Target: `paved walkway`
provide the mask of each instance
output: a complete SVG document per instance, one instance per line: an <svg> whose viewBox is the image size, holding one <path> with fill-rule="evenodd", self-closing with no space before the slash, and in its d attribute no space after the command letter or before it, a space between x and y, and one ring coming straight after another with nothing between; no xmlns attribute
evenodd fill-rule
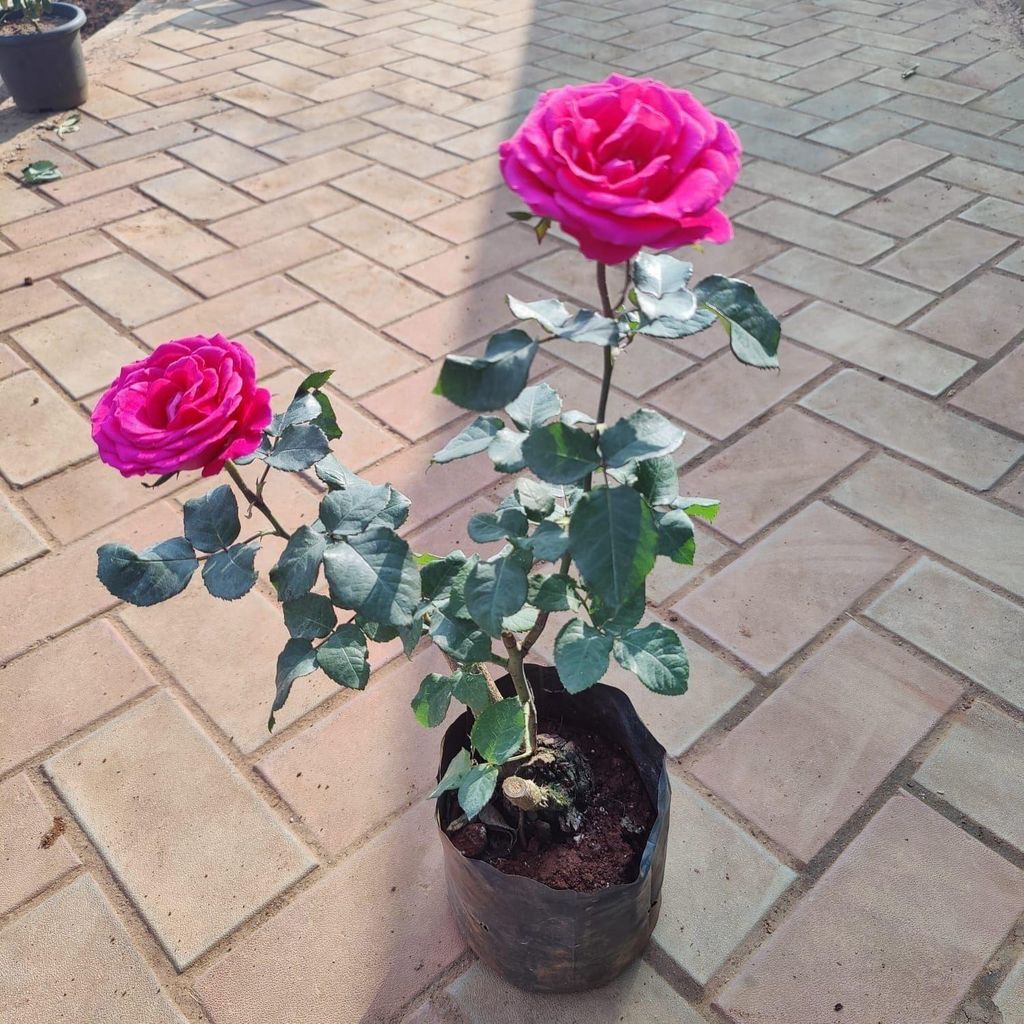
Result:
<svg viewBox="0 0 1024 1024"><path fill-rule="evenodd" d="M93 95L78 131L64 136L0 110L8 175L0 178L0 763L0 1019L26 1024L463 1022L825 1024L1022 1024L1024 968L1018 967L1024 867L1024 606L1024 345L1024 60L1005 23L962 0L604 0L383 0L207 0L187 8L142 7L92 44ZM217 603L198 588L155 610L117 607L94 579L94 547L110 537L140 544L176 533L180 502L194 484L148 491L97 464L88 435L87 408L122 363L171 336L219 330L251 343L265 380L283 399L305 371L335 365L344 460L412 495L417 548L462 544L466 515L495 502L495 478L484 460L423 473L430 453L459 425L458 411L429 395L438 359L504 325L503 293L595 301L583 264L553 233L541 247L504 213L517 204L500 186L494 153L541 88L621 71L654 75L691 90L740 127L748 162L729 200L737 241L697 255L698 270L743 274L785 318L781 374L743 370L712 331L678 343L643 342L624 360L615 401L651 404L686 425L685 489L724 500L715 529L701 529L698 567L658 569L650 613L676 625L692 650L693 692L679 701L630 691L675 760L671 854L660 925L646 959L608 991L545 1001L508 990L474 962L451 927L425 801L438 741L408 714L408 696L435 659L425 651L409 665L382 648L368 693L349 696L326 681L302 680L272 738L263 729L283 627L266 591L238 604ZM541 370L581 408L595 404L594 352L568 346L547 356ZM31 158L54 158L65 177L33 192L17 187L12 172ZM287 480L270 495L292 522L312 507L305 483Z"/></svg>

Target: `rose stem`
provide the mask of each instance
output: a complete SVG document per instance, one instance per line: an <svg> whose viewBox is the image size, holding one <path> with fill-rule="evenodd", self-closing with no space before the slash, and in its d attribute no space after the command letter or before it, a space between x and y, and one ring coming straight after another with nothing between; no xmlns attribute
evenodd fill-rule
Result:
<svg viewBox="0 0 1024 1024"><path fill-rule="evenodd" d="M605 345L602 382L597 417L599 423L603 422L606 415L613 369L613 360L610 346ZM534 625L524 638L519 653L520 660L524 659L542 634L547 625L549 612L542 612ZM597 284L602 303L603 314L611 319L614 313L608 292L605 263L597 262ZM571 554L567 553L562 558L559 568L559 574L566 575L571 564ZM588 474L583 484L583 490L588 493L592 487L592 474ZM629 272L627 263L627 291L629 280Z"/></svg>
<svg viewBox="0 0 1024 1024"><path fill-rule="evenodd" d="M243 479L238 469L231 461L225 462L225 468L236 485L251 505L257 507L272 525L275 533L286 540L290 539L290 535L272 513L263 498L251 489Z"/></svg>

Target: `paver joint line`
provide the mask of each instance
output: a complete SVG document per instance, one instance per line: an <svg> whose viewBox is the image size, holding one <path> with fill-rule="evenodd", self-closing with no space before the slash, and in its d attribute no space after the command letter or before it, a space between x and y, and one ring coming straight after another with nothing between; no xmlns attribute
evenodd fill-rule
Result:
<svg viewBox="0 0 1024 1024"><path fill-rule="evenodd" d="M62 1019L180 1024L201 1008L215 1024L503 1021L776 1024L931 1024L993 1000L1007 1022L1024 1021L1024 974L1006 937L1021 909L1024 578L1024 53L988 10L951 0L839 0L823 5L767 0L515 0L353 0L164 4L146 0L87 44L93 89L77 131L58 138L0 104L0 726L0 1002L24 1024ZM407 666L393 643L374 650L369 693L347 695L326 679L303 681L269 739L259 693L285 634L269 589L230 604L191 590L172 613L116 606L95 580L95 545L115 537L139 548L177 532L191 480L172 492L146 492L96 461L87 414L119 367L173 336L221 331L244 339L274 396L289 395L306 372L337 365L331 392L355 469L412 497L411 543L420 551L466 546L466 511L488 511L503 497L491 468L475 460L423 470L461 413L429 393L439 360L511 324L503 295L595 304L591 274L555 225L542 245L505 214L522 206L503 186L495 154L541 90L615 73L664 79L736 124L746 168L725 203L736 238L691 254L697 280L714 272L748 279L783 322L780 372L740 377L724 340L708 332L670 342L641 338L623 364L610 405L640 402L692 427L679 459L684 490L723 498L719 520L698 524L697 565L662 568L649 578L647 617L691 635L692 693L672 704L613 672L670 755L678 788L657 952L602 991L553 1001L509 990L467 955L447 912L424 786L437 751L406 708L426 658ZM534 369L581 409L601 370L596 347L546 344ZM288 523L307 509L312 486L297 480L268 496ZM37 189L20 187L17 170L37 159L56 160L64 177ZM37 848L57 807L71 827L50 849ZM204 792L177 799L163 783L200 775ZM378 730L398 739L402 762L387 757ZM222 636L252 635L225 659Z"/></svg>

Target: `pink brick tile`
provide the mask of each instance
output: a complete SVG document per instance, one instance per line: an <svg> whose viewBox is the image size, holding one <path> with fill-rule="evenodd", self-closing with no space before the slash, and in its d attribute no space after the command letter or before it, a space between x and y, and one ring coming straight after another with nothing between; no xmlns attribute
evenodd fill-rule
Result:
<svg viewBox="0 0 1024 1024"><path fill-rule="evenodd" d="M313 295L280 276L273 276L257 282L240 287L226 294L196 304L180 312L148 324L136 332L141 341L153 347L171 338L193 335L199 333L222 333L229 336L234 336L307 305L313 301Z"/></svg>
<svg viewBox="0 0 1024 1024"><path fill-rule="evenodd" d="M732 540L741 543L802 500L867 451L867 447L843 433L813 420L800 412L789 409L776 415L699 467L686 472L685 481L688 493L718 497L723 504L713 528Z"/></svg>
<svg viewBox="0 0 1024 1024"><path fill-rule="evenodd" d="M237 246L244 246L294 228L299 227L349 208L354 205L353 201L342 193L328 186L321 185L216 221L208 226L209 230Z"/></svg>
<svg viewBox="0 0 1024 1024"><path fill-rule="evenodd" d="M216 1024L250 1024L259 1016L302 1024L350 1024L391 1018L419 991L461 956L465 947L448 912L438 838L433 827L431 802L419 800L414 808L360 850L333 867L283 911L217 961L197 979L196 988L205 1009Z"/></svg>
<svg viewBox="0 0 1024 1024"><path fill-rule="evenodd" d="M511 293L526 301L544 297L544 290L519 279L502 277L475 287L463 293L436 303L421 311L389 325L387 333L424 355L435 359L466 346L473 341L494 332L512 321L505 300L506 294Z"/></svg>
<svg viewBox="0 0 1024 1024"><path fill-rule="evenodd" d="M26 187L4 175L0 180L0 224L5 224L52 210L54 205L35 189Z"/></svg>
<svg viewBox="0 0 1024 1024"><path fill-rule="evenodd" d="M366 162L343 149L337 149L278 167L240 180L236 183L237 187L264 202L271 201L320 184L364 166Z"/></svg>
<svg viewBox="0 0 1024 1024"><path fill-rule="evenodd" d="M91 876L83 875L13 922L0 933L0 1004L15 1014L20 1024L50 1024L61 1019L79 1021L124 1020L137 1024L185 1024L185 1020L163 992L161 984L135 948L131 936Z"/></svg>
<svg viewBox="0 0 1024 1024"><path fill-rule="evenodd" d="M277 166L275 161L254 151L250 147L217 135L208 135L203 138L174 147L173 155L224 181L233 182L241 178L270 170Z"/></svg>
<svg viewBox="0 0 1024 1024"><path fill-rule="evenodd" d="M48 545L34 528L0 492L0 575L48 551Z"/></svg>
<svg viewBox="0 0 1024 1024"><path fill-rule="evenodd" d="M430 789L438 755L439 734L419 725L408 706L422 678L431 672L446 672L445 662L439 651L431 647L408 663L404 659L375 676L367 691L351 695L339 708L259 761L258 770L301 818L324 848L333 854L347 848L390 815L411 805ZM380 744L382 734L389 737L388 744Z"/></svg>
<svg viewBox="0 0 1024 1024"><path fill-rule="evenodd" d="M70 293L49 280L36 283L29 287L13 289L0 294L0 332L46 317L75 304L75 299Z"/></svg>
<svg viewBox="0 0 1024 1024"><path fill-rule="evenodd" d="M164 689L44 762L45 771L179 972L314 866L315 859L284 826L238 771L201 731L196 720Z"/></svg>
<svg viewBox="0 0 1024 1024"><path fill-rule="evenodd" d="M123 218L151 208L154 204L125 187L105 196L97 196L79 203L7 225L3 231L13 244L26 249L32 246L36 246Z"/></svg>
<svg viewBox="0 0 1024 1024"><path fill-rule="evenodd" d="M847 517L817 502L807 507L677 604L674 610L764 675L775 671L877 581L897 566L903 557L901 548Z"/></svg>
<svg viewBox="0 0 1024 1024"><path fill-rule="evenodd" d="M466 243L496 229L509 225L508 211L520 209L521 203L503 187L479 194L424 217L418 222L420 226L454 243ZM458 190L459 182L451 182L450 176L460 173L461 168L436 177L431 180L443 187ZM487 161L489 168L494 161Z"/></svg>
<svg viewBox="0 0 1024 1024"><path fill-rule="evenodd" d="M422 369L378 390L364 398L362 404L376 416L411 440L416 441L451 423L463 415L464 411L446 399L431 392L437 381L440 364L430 364ZM443 447L443 441L438 441L438 447Z"/></svg>
<svg viewBox="0 0 1024 1024"><path fill-rule="evenodd" d="M157 541L180 534L181 520L166 504L160 503L113 526L99 535L78 542L0 577L0 607L4 607L4 628L0 635L0 664L22 653L36 642L61 632L116 605L116 601L96 579L96 546L114 540L141 548ZM64 581L65 589L61 601L54 601L51 588L55 578ZM55 671L54 681L63 685L61 672Z"/></svg>
<svg viewBox="0 0 1024 1024"><path fill-rule="evenodd" d="M732 1024L812 1024L841 1019L846 1024L875 1024L879 1021L928 1024L948 1018L1024 907L1024 880L1020 871L938 814L902 792L890 800L715 1000Z"/></svg>
<svg viewBox="0 0 1024 1024"><path fill-rule="evenodd" d="M280 608L255 592L238 601L228 602L212 598L197 577L183 594L156 608L125 607L120 613L121 620L142 641L212 719L230 741L244 753L250 753L272 738L267 725L274 693L273 666L288 637ZM277 713L279 731L315 706L338 692L338 686L321 674L297 682L285 708ZM247 642L230 659L223 658L223 637L247 635ZM271 566L280 552L280 544L268 544L265 549L272 554ZM315 512L316 499L308 495L308 512ZM208 485L196 490L201 494L212 488ZM251 533L257 528L247 525L243 528Z"/></svg>
<svg viewBox="0 0 1024 1024"><path fill-rule="evenodd" d="M180 162L163 153L153 153L114 164L58 181L45 186L47 194L63 203L77 203L101 194L126 187L156 176L168 173L179 168Z"/></svg>
<svg viewBox="0 0 1024 1024"><path fill-rule="evenodd" d="M779 353L780 371L760 371L741 366L728 350L684 377L657 395L652 401L660 409L720 440L728 437L828 368L832 363L822 357L804 350L783 344Z"/></svg>
<svg viewBox="0 0 1024 1024"><path fill-rule="evenodd" d="M456 197L447 192L393 169L373 164L336 180L337 187L347 193L405 219L414 220L437 211L456 202Z"/></svg>
<svg viewBox="0 0 1024 1024"><path fill-rule="evenodd" d="M35 280L49 276L116 253L117 249L110 241L96 231L86 231L64 239L60 239L23 251L9 254L0 258L0 292L21 285L28 278ZM19 301L26 302L30 296L22 294Z"/></svg>
<svg viewBox="0 0 1024 1024"><path fill-rule="evenodd" d="M1021 396L1024 391L1024 344L1011 351L984 374L959 393L952 401L956 405L1018 434L1024 434L1024 405L1021 401Z"/></svg>
<svg viewBox="0 0 1024 1024"><path fill-rule="evenodd" d="M47 811L27 775L22 773L0 784L0 832L4 837L4 845L0 854L0 914L4 914L38 893L78 865L80 861L64 837L59 837L51 845L44 847L41 842L54 824L54 819Z"/></svg>
<svg viewBox="0 0 1024 1024"><path fill-rule="evenodd" d="M400 269L445 252L449 247L446 242L411 224L369 204L361 203L354 207L315 223L314 227L321 232L391 268Z"/></svg>
<svg viewBox="0 0 1024 1024"><path fill-rule="evenodd" d="M158 208L108 226L106 230L126 246L163 269L173 271L183 266L227 252L228 245L168 209Z"/></svg>
<svg viewBox="0 0 1024 1024"><path fill-rule="evenodd" d="M186 168L146 182L140 186L145 193L163 205L169 207L190 220L209 221L251 208L253 201L214 178L196 169Z"/></svg>
<svg viewBox="0 0 1024 1024"><path fill-rule="evenodd" d="M91 622L7 664L0 674L0 694L9 707L19 710L0 721L0 772L5 772L44 751L51 746L155 685L150 674L116 631L105 620Z"/></svg>
<svg viewBox="0 0 1024 1024"><path fill-rule="evenodd" d="M450 295L521 265L536 256L537 241L532 232L518 225L511 224L485 237L484 242L471 241L407 268L405 274L445 295Z"/></svg>
<svg viewBox="0 0 1024 1024"><path fill-rule="evenodd" d="M332 384L349 397L356 397L380 387L420 366L420 362L409 352L359 323L334 307L325 303L316 303L261 328L260 333L310 369L337 367L338 371L332 379ZM374 412L371 403L363 403Z"/></svg>
<svg viewBox="0 0 1024 1024"><path fill-rule="evenodd" d="M337 247L326 237L307 228L298 228L242 248L216 256L178 271L177 277L204 296L218 295L271 274L287 270L296 265L326 254Z"/></svg>
<svg viewBox="0 0 1024 1024"><path fill-rule="evenodd" d="M906 650L851 622L809 659L785 683L691 767L696 777L806 864L811 859L918 742L958 700L963 686Z"/></svg>
<svg viewBox="0 0 1024 1024"><path fill-rule="evenodd" d="M1024 315L1024 281L991 273L987 273L972 281L959 291L941 301L922 318L913 323L912 330L928 337L984 358L994 355L1016 336Z"/></svg>

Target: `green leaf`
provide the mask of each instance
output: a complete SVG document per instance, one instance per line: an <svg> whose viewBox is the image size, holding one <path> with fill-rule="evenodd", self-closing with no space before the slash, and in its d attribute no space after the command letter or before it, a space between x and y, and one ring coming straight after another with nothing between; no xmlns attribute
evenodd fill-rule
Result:
<svg viewBox="0 0 1024 1024"><path fill-rule="evenodd" d="M274 433L280 436L288 427L298 424L312 422L320 413L320 408L315 395L300 391L289 405L274 427Z"/></svg>
<svg viewBox="0 0 1024 1024"><path fill-rule="evenodd" d="M445 611L435 610L430 615L429 633L433 641L440 650L460 663L471 664L487 660L491 654L492 640L488 635L476 627L475 623L453 616Z"/></svg>
<svg viewBox="0 0 1024 1024"><path fill-rule="evenodd" d="M453 438L439 451L433 456L432 462L442 464L479 453L488 449L492 441L503 427L503 422L500 418L480 416Z"/></svg>
<svg viewBox="0 0 1024 1024"><path fill-rule="evenodd" d="M532 220L535 214L525 211L507 211L506 215L515 220L524 222Z"/></svg>
<svg viewBox="0 0 1024 1024"><path fill-rule="evenodd" d="M631 278L638 307L643 315L650 320L665 318L682 323L693 316L697 309L697 297L686 288L693 271L693 265L666 254L652 254L640 253L632 259Z"/></svg>
<svg viewBox="0 0 1024 1024"><path fill-rule="evenodd" d="M317 667L315 652L309 640L292 638L288 640L278 657L275 683L276 691L268 723L268 729L273 730L275 722L275 713L283 707L287 700L293 683L295 679L311 674Z"/></svg>
<svg viewBox="0 0 1024 1024"><path fill-rule="evenodd" d="M554 562L560 559L569 548L569 535L564 527L553 521L540 522L527 542L535 557L541 561Z"/></svg>
<svg viewBox="0 0 1024 1024"><path fill-rule="evenodd" d="M469 707L475 715L479 715L492 703L486 678L480 673L468 671L458 671L452 675L451 689L454 697Z"/></svg>
<svg viewBox="0 0 1024 1024"><path fill-rule="evenodd" d="M466 605L474 621L490 636L500 635L504 618L517 612L525 603L528 590L528 580L526 571L518 561L508 556L501 556L485 562L478 562L467 578L465 590Z"/></svg>
<svg viewBox="0 0 1024 1024"><path fill-rule="evenodd" d="M256 583L258 575L254 567L254 560L260 548L259 540L254 540L247 543L234 545L209 557L203 565L202 578L209 593L215 597L227 600L236 600L245 595Z"/></svg>
<svg viewBox="0 0 1024 1024"><path fill-rule="evenodd" d="M488 448L488 454L492 460L497 471L507 473L518 472L525 468L526 464L523 457L522 445L528 435L504 427L495 436Z"/></svg>
<svg viewBox="0 0 1024 1024"><path fill-rule="evenodd" d="M315 423L301 423L286 427L282 432L272 451L264 458L267 464L282 471L295 472L304 470L318 462L329 454L329 443L323 431Z"/></svg>
<svg viewBox="0 0 1024 1024"><path fill-rule="evenodd" d="M330 379L333 375L335 371L332 369L328 370L320 371L310 373L299 385L296 391L296 395L309 391L318 390L324 386Z"/></svg>
<svg viewBox="0 0 1024 1024"><path fill-rule="evenodd" d="M617 609L640 588L653 568L657 552L658 536L649 507L635 490L627 487L598 487L582 497L574 510L569 527L570 549L579 571L588 585L609 609Z"/></svg>
<svg viewBox="0 0 1024 1024"><path fill-rule="evenodd" d="M354 476L344 488L330 491L321 501L319 508L319 518L326 530L333 535L348 536L378 526L394 529L400 526L407 517L411 504L407 498L386 484L378 486Z"/></svg>
<svg viewBox="0 0 1024 1024"><path fill-rule="evenodd" d="M240 525L237 502L232 488L227 485L221 485L204 495L185 501L183 514L185 536L195 549L205 552L213 552L226 548L235 542L240 532Z"/></svg>
<svg viewBox="0 0 1024 1024"><path fill-rule="evenodd" d="M713 274L701 281L696 287L697 300L719 318L728 331L732 352L741 363L759 368L778 368L777 354L781 335L780 323L762 303L751 286L741 281Z"/></svg>
<svg viewBox="0 0 1024 1024"><path fill-rule="evenodd" d="M387 528L374 527L343 542L330 544L323 555L324 569L332 600L339 607L351 609L373 620L400 626L411 624L421 596L419 571L407 543Z"/></svg>
<svg viewBox="0 0 1024 1024"><path fill-rule="evenodd" d="M426 727L433 728L439 726L444 720L448 712L452 695L452 677L431 673L422 680L418 690L410 703L418 723Z"/></svg>
<svg viewBox="0 0 1024 1024"><path fill-rule="evenodd" d="M329 678L338 684L351 689L362 690L367 684L370 673L369 657L365 638L361 630L354 623L341 624L316 650L316 659L319 666Z"/></svg>
<svg viewBox="0 0 1024 1024"><path fill-rule="evenodd" d="M568 484L583 479L601 463L594 438L586 431L567 426L559 421L530 431L523 444L522 451L527 465L540 479L557 484Z"/></svg>
<svg viewBox="0 0 1024 1024"><path fill-rule="evenodd" d="M687 691L689 666L686 652L677 633L661 623L652 623L648 626L631 630L615 639L614 650L615 657L624 668L634 673L646 687L657 693L668 695L681 695Z"/></svg>
<svg viewBox="0 0 1024 1024"><path fill-rule="evenodd" d="M492 336L483 357L447 356L442 366L440 376L434 392L462 407L476 411L491 411L504 407L519 395L526 383L538 345L522 330L509 330Z"/></svg>
<svg viewBox="0 0 1024 1024"><path fill-rule="evenodd" d="M301 525L287 543L276 565L271 570L269 575L280 601L294 600L308 593L316 581L327 542L325 537L306 525Z"/></svg>
<svg viewBox="0 0 1024 1024"><path fill-rule="evenodd" d="M614 468L621 467L633 460L640 461L667 455L679 447L685 437L685 431L677 427L658 412L641 408L627 418L621 419L601 433L599 440L599 446L607 466Z"/></svg>
<svg viewBox="0 0 1024 1024"><path fill-rule="evenodd" d="M550 218L545 217L540 219L533 229L537 240L538 244L542 243L545 236L550 228L552 222Z"/></svg>
<svg viewBox="0 0 1024 1024"><path fill-rule="evenodd" d="M615 635L623 633L636 626L643 616L646 610L645 586L641 586L637 591L617 607L607 608L596 594L590 594L590 614L593 624L603 632Z"/></svg>
<svg viewBox="0 0 1024 1024"><path fill-rule="evenodd" d="M581 692L600 681L608 670L613 638L602 633L578 619L574 618L565 624L556 637L554 648L555 665L562 683L567 691L574 694Z"/></svg>
<svg viewBox="0 0 1024 1024"><path fill-rule="evenodd" d="M676 508L681 509L689 515L699 517L713 523L720 509L720 501L716 499L701 498L684 496L677 496L671 504Z"/></svg>
<svg viewBox="0 0 1024 1024"><path fill-rule="evenodd" d="M468 749L462 749L455 756L449 764L447 769L435 788L428 795L428 799L434 799L446 792L458 789L464 777L470 770L472 766L470 755Z"/></svg>
<svg viewBox="0 0 1024 1024"><path fill-rule="evenodd" d="M636 466L636 480L634 486L652 506L669 505L678 497L678 470L671 456L666 455L640 461Z"/></svg>
<svg viewBox="0 0 1024 1024"><path fill-rule="evenodd" d="M98 578L115 597L138 606L154 605L180 593L187 585L198 564L193 548L185 538L174 538L156 544L138 553L126 545L117 543L104 544L98 548Z"/></svg>
<svg viewBox="0 0 1024 1024"><path fill-rule="evenodd" d="M505 617L502 621L502 630L515 633L524 633L533 628L540 614L536 608L527 603L517 612Z"/></svg>
<svg viewBox="0 0 1024 1024"><path fill-rule="evenodd" d="M519 320L534 320L552 335L567 340L597 344L606 347L616 345L621 338L617 322L593 310L580 310L572 314L560 300L548 299L532 302L523 302L510 295L506 297L511 313Z"/></svg>
<svg viewBox="0 0 1024 1024"><path fill-rule="evenodd" d="M467 528L470 538L479 543L488 543L506 538L523 537L528 533L529 522L523 510L518 508L504 508L493 512L478 513L470 518Z"/></svg>
<svg viewBox="0 0 1024 1024"><path fill-rule="evenodd" d="M428 604L447 597L447 593L454 579L465 565L468 558L460 551L456 551L443 558L435 558L420 567L421 587L421 598L424 603Z"/></svg>
<svg viewBox="0 0 1024 1024"><path fill-rule="evenodd" d="M283 604L284 621L291 637L299 639L315 639L327 637L335 627L337 619L332 603L326 596L311 593Z"/></svg>
<svg viewBox="0 0 1024 1024"><path fill-rule="evenodd" d="M24 183L31 186L59 179L63 176L53 161L41 160L31 163L22 169L22 179Z"/></svg>
<svg viewBox="0 0 1024 1024"><path fill-rule="evenodd" d="M546 422L559 416L562 408L562 402L557 392L548 384L543 383L525 388L517 398L506 407L506 412L520 428L527 430L540 426Z"/></svg>
<svg viewBox="0 0 1024 1024"><path fill-rule="evenodd" d="M701 332L713 326L717 321L715 314L706 309L698 308L691 318L681 321L668 317L662 317L650 319L641 315L638 322L635 326L635 332L647 336L668 339L677 339L690 336Z"/></svg>
<svg viewBox="0 0 1024 1024"><path fill-rule="evenodd" d="M545 576L536 591L531 598L531 603L541 610L552 612L572 610L576 610L581 606L573 581L567 576L559 574Z"/></svg>
<svg viewBox="0 0 1024 1024"><path fill-rule="evenodd" d="M655 521L658 534L658 554L665 555L678 564L692 565L695 553L695 541L693 524L687 513L680 509L670 509L668 512L655 514Z"/></svg>
<svg viewBox="0 0 1024 1024"><path fill-rule="evenodd" d="M530 519L538 522L546 518L554 512L557 489L546 484L529 477L523 477L517 481L515 491L517 501Z"/></svg>
<svg viewBox="0 0 1024 1024"><path fill-rule="evenodd" d="M498 766L485 764L473 766L463 777L458 788L458 802L463 811L470 820L474 819L487 804L493 795L498 777Z"/></svg>
<svg viewBox="0 0 1024 1024"><path fill-rule="evenodd" d="M361 479L341 464L333 454L329 454L314 465L314 470L317 477L331 489L343 488L348 486L353 480Z"/></svg>
<svg viewBox="0 0 1024 1024"><path fill-rule="evenodd" d="M521 751L525 738L525 711L518 698L512 697L491 704L476 718L471 733L471 744L485 760L494 765L501 765Z"/></svg>
<svg viewBox="0 0 1024 1024"><path fill-rule="evenodd" d="M319 406L320 411L314 422L322 430L329 441L338 439L343 436L343 432L338 423L332 403L325 392L315 392L315 398Z"/></svg>

